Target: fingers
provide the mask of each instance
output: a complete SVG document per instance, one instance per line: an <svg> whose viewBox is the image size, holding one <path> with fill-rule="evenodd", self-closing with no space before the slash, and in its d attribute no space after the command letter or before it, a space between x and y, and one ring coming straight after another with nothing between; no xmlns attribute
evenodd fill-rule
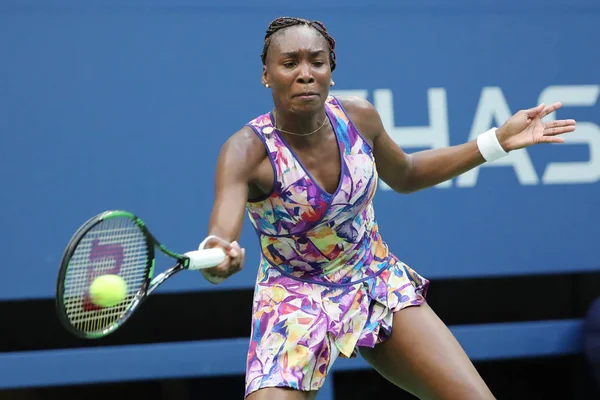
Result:
<svg viewBox="0 0 600 400"><path fill-rule="evenodd" d="M525 111L529 119L534 119L532 118L538 117L541 119L562 107L562 102L556 102L546 107L543 103L535 107Z"/></svg>
<svg viewBox="0 0 600 400"><path fill-rule="evenodd" d="M544 107L539 117L540 117L540 119L545 117L546 116L562 107L562 103L560 102L556 102L552 104L552 105Z"/></svg>
<svg viewBox="0 0 600 400"><path fill-rule="evenodd" d="M544 124L546 129L547 128L552 128L566 126L572 126L576 125L576 121L573 119L568 119L566 120L558 120L550 122Z"/></svg>
<svg viewBox="0 0 600 400"><path fill-rule="evenodd" d="M227 255L226 259L219 265L215 267L202 270L203 275L212 283L218 283L224 279L238 272L242 269L245 258L245 249L240 247L241 246L235 241L230 243L226 243L226 246L217 246L225 249Z"/></svg>
<svg viewBox="0 0 600 400"><path fill-rule="evenodd" d="M228 254L231 260L231 265L238 269L239 270L241 270L245 256L245 249L242 249L237 242L238 241L235 241L231 243L231 250Z"/></svg>
<svg viewBox="0 0 600 400"><path fill-rule="evenodd" d="M575 131L576 120L570 119L568 120L559 120L544 124L544 129L543 136L553 136L566 133Z"/></svg>
<svg viewBox="0 0 600 400"><path fill-rule="evenodd" d="M533 108L526 110L525 111L526 114L528 118L532 119L538 116L544 109L544 105L543 103Z"/></svg>
<svg viewBox="0 0 600 400"><path fill-rule="evenodd" d="M553 136L543 136L539 138L539 143L564 143L565 141L565 139L561 137Z"/></svg>
<svg viewBox="0 0 600 400"><path fill-rule="evenodd" d="M575 126L568 126L566 127L552 128L545 130L543 135L546 136L554 136L571 132L575 131Z"/></svg>

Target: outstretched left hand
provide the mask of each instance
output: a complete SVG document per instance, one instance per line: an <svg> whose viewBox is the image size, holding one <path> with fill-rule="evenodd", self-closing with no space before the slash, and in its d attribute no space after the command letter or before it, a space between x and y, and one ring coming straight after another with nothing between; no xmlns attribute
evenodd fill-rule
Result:
<svg viewBox="0 0 600 400"><path fill-rule="evenodd" d="M507 152L518 149L541 143L564 143L564 138L557 136L565 133L574 131L576 122L574 119L558 120L546 123L541 122L544 117L562 107L560 101L548 106L541 104L536 107L526 110L519 111L504 123L496 132L498 139L501 145Z"/></svg>

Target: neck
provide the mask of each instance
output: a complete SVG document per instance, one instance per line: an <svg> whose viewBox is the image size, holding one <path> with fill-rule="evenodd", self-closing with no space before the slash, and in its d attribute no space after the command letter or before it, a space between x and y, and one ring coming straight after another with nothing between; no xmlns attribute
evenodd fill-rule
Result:
<svg viewBox="0 0 600 400"><path fill-rule="evenodd" d="M291 132L293 136L303 135L318 134L324 127L327 117L324 106L315 113L307 114L300 114L287 111L282 111L276 107L273 112L274 118L275 128L287 135ZM315 130L319 130L316 133Z"/></svg>

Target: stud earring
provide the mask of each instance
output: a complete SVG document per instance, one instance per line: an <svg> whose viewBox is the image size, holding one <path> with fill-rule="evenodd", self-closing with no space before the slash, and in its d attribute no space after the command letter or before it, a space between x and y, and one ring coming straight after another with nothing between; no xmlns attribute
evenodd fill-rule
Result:
<svg viewBox="0 0 600 400"><path fill-rule="evenodd" d="M271 86L267 83L263 86L265 86L265 88L269 88Z"/></svg>
<svg viewBox="0 0 600 400"><path fill-rule="evenodd" d="M334 86L335 84L336 83L332 80L331 79L330 86Z"/></svg>

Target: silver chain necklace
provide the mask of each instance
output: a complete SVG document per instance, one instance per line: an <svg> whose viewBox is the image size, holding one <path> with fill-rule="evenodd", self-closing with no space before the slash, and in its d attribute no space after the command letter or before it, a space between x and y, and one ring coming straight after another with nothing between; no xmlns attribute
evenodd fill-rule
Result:
<svg viewBox="0 0 600 400"><path fill-rule="evenodd" d="M326 123L328 119L326 115L325 118L322 124L315 130L311 132L307 133L296 133L284 130L276 126L276 113L274 110L273 114L274 120L273 126L274 124L274 128L281 132L293 135L300 136L309 136L319 131Z"/></svg>

